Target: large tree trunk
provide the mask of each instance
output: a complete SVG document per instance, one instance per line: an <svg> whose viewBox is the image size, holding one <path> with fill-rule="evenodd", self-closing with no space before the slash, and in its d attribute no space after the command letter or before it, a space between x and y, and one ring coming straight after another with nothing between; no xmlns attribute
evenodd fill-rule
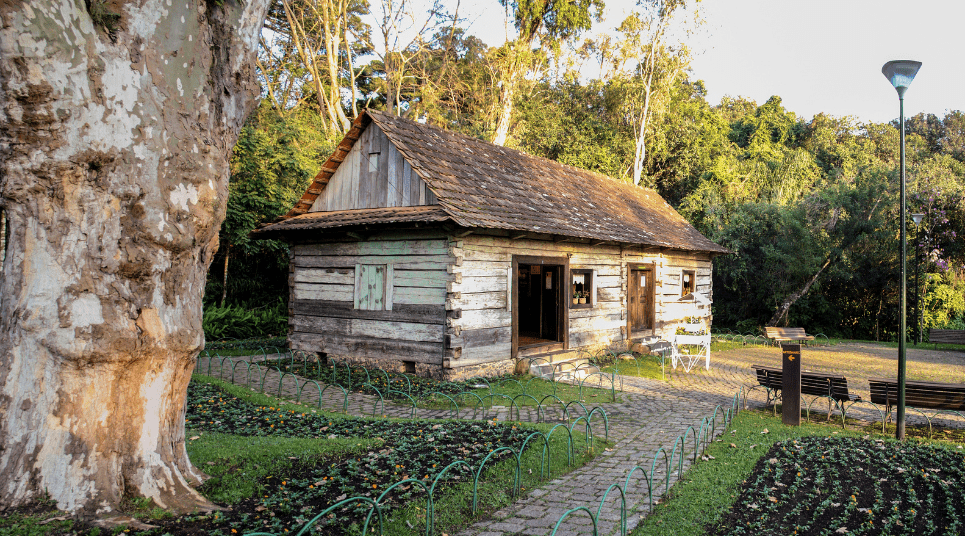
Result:
<svg viewBox="0 0 965 536"><path fill-rule="evenodd" d="M504 80L500 88L498 117L497 124L492 143L502 146L506 143L510 127L513 111L513 100L515 97L515 81L512 74Z"/></svg>
<svg viewBox="0 0 965 536"><path fill-rule="evenodd" d="M189 485L204 477L188 461L184 440L185 396L198 349L202 346L201 299L208 265L217 246L228 193L228 155L247 113L255 106L259 91L252 64L268 0L155 0L90 2L93 19L82 0L0 1L0 198L8 218L9 238L0 289L0 508L21 505L48 493L61 509L77 514L110 514L125 495L149 497L162 507L182 512L213 507Z"/></svg>

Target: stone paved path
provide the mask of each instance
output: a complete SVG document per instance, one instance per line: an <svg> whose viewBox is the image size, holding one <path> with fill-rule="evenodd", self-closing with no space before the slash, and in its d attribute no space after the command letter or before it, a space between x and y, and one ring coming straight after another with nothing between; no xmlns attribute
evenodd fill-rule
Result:
<svg viewBox="0 0 965 536"><path fill-rule="evenodd" d="M623 484L631 468L640 465L649 470L657 449L673 450L674 442L692 426L698 429L702 418L711 416L717 406L729 408L737 390L755 384L750 365L780 366L780 348L767 348L745 348L714 353L710 371L696 368L689 374L680 370L668 372L668 382L630 377L623 378L623 394L619 403L600 404L607 410L610 426L609 437L617 444L585 466L531 491L487 520L476 523L462 532L459 536L549 535L562 514L570 508L585 506L595 513L607 488L612 484ZM803 369L846 375L851 390L868 398L868 377L895 377L897 368L897 350L870 344L844 344L831 347L804 348ZM908 378L965 382L965 352L935 351L911 347L908 352ZM264 382L266 392L297 397L299 384L294 377L252 366L253 373L241 374L249 365L234 358L235 382L257 386ZM412 410L388 403L383 408L372 396L348 393L347 412L354 415L388 414L395 416L408 416ZM649 508L645 480L636 478L627 491L630 531L647 513ZM611 492L600 514L599 534L619 534L619 492ZM592 524L585 512L568 517L557 533L561 536L591 534ZM322 396L322 407L342 409L346 402L346 396L329 388ZM302 389L301 398L313 404L318 403L318 389L312 386ZM444 410L418 410L418 417L450 417L451 413ZM848 413L870 421L880 419L871 410L857 409ZM508 410L504 408L475 417L508 419ZM751 393L750 406L763 406L763 392L758 390ZM536 421L535 409L524 408L518 420ZM664 482L666 467L657 467L653 482ZM962 419L949 418L943 423L964 426ZM908 423L924 422L914 414L908 413ZM653 492L657 500L664 491L662 485ZM206 362L201 360L198 370L205 373ZM462 411L459 417L472 418L471 412ZM676 478L676 471L670 471L671 487ZM561 415L557 410L549 419L558 419Z"/></svg>

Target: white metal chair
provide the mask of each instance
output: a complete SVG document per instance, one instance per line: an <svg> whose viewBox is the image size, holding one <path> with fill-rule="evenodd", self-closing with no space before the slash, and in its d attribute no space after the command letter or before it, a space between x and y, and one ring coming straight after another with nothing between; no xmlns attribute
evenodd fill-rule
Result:
<svg viewBox="0 0 965 536"><path fill-rule="evenodd" d="M673 347L672 363L675 370L679 363L685 371L689 373L696 364L704 357L706 370L709 370L711 337L709 334L705 335L687 334L679 334L675 336ZM701 326L696 326L694 331L699 331ZM687 331L687 325L683 328Z"/></svg>

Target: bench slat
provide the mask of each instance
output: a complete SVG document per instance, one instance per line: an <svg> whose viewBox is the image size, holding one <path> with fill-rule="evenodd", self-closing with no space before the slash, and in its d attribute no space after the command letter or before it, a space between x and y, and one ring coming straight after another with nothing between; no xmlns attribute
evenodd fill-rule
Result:
<svg viewBox="0 0 965 536"><path fill-rule="evenodd" d="M848 389L847 380L844 376L809 371L801 373L801 390L802 394L813 396L828 396L835 400L860 401L860 396L850 393ZM782 370L778 368L754 365L759 384L769 389L782 390Z"/></svg>
<svg viewBox="0 0 965 536"><path fill-rule="evenodd" d="M956 384L921 381L906 381L906 406L925 409L940 409L956 411L965 411L965 384ZM876 378L871 378L869 382L872 403L893 406L897 404L898 392L897 380Z"/></svg>
<svg viewBox="0 0 965 536"><path fill-rule="evenodd" d="M961 344L965 344L965 330L953 330L929 328L929 342L932 343Z"/></svg>
<svg viewBox="0 0 965 536"><path fill-rule="evenodd" d="M804 328L772 327L765 327L765 337L771 339L778 341L813 340L814 340L814 337L806 334Z"/></svg>

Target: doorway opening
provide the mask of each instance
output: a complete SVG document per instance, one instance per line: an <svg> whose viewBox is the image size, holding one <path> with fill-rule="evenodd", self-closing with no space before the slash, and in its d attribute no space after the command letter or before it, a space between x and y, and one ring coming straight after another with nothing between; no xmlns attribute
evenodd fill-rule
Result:
<svg viewBox="0 0 965 536"><path fill-rule="evenodd" d="M562 343L565 339L563 290L567 287L564 279L565 266L561 265L519 261L517 265L517 324L518 348L523 349Z"/></svg>

